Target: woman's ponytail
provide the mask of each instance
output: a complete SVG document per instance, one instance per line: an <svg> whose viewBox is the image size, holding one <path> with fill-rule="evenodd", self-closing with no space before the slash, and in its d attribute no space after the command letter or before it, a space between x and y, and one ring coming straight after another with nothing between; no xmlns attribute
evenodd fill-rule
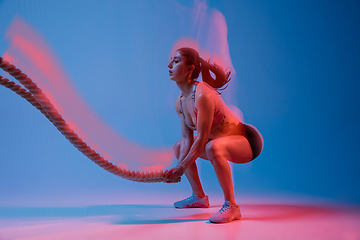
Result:
<svg viewBox="0 0 360 240"><path fill-rule="evenodd" d="M229 71L225 70L225 71L218 65L214 63L211 63L210 60L207 61L201 58L200 57L201 72L202 76L202 80L211 86L219 92L223 90L227 87L228 83L231 79L230 74L232 73ZM215 76L215 80L212 76L210 72L212 72Z"/></svg>
<svg viewBox="0 0 360 240"><path fill-rule="evenodd" d="M217 91L219 92L223 90L227 87L229 81L231 80L230 75L231 72L226 70L225 71L218 65L214 63L210 63L210 60L206 61L200 57L197 51L191 48L181 48L177 50L186 58L186 63L189 65L194 65L195 69L194 69L190 78L194 80L198 78L201 71L203 81L207 83ZM212 72L215 76L215 80L212 76L210 72Z"/></svg>

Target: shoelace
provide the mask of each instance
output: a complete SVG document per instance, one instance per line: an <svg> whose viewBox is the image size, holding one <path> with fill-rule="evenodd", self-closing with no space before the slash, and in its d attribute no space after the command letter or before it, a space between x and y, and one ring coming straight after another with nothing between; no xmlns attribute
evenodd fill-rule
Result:
<svg viewBox="0 0 360 240"><path fill-rule="evenodd" d="M200 198L194 195L193 195L189 197L185 200L198 199L203 199L201 198Z"/></svg>
<svg viewBox="0 0 360 240"><path fill-rule="evenodd" d="M229 204L231 203L225 203L222 207L219 212L220 212L220 214L226 213L228 211L235 206L231 205Z"/></svg>
<svg viewBox="0 0 360 240"><path fill-rule="evenodd" d="M191 200L197 196L192 195L192 196L189 197L184 200L187 201Z"/></svg>

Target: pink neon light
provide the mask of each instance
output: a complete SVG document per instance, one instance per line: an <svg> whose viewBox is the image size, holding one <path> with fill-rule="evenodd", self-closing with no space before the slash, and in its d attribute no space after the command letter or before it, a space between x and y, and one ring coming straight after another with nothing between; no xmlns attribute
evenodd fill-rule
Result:
<svg viewBox="0 0 360 240"><path fill-rule="evenodd" d="M11 44L9 50L4 53L4 60L12 62L26 73L42 90L78 136L82 139L107 160L122 168L133 170L146 171L155 171L164 169L171 165L173 158L173 154L172 149L152 149L130 141L116 131L107 124L91 109L72 84L70 78L66 73L54 52L41 35L32 28L29 24L18 18L11 24L6 34Z"/></svg>

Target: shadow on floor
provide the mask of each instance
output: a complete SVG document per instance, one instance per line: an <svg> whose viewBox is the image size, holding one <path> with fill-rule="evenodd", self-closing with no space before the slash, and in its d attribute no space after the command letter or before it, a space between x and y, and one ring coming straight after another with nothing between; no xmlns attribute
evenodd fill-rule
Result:
<svg viewBox="0 0 360 240"><path fill-rule="evenodd" d="M217 212L220 206L213 207L206 209L175 209L169 205L136 205L124 204L122 205L103 205L75 208L48 208L0 207L0 219L18 218L30 221L35 218L38 219L61 218L69 218L104 217L113 224L153 224L176 223L206 221L215 213ZM241 221L269 221L293 219L308 217L316 215L323 216L332 216L338 214L341 210L337 208L326 206L295 205L287 204L245 204L241 205L242 217Z"/></svg>

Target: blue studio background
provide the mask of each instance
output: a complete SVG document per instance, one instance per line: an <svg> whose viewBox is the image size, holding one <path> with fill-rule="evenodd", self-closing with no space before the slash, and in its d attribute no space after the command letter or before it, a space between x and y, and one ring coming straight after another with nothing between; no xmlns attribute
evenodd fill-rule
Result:
<svg viewBox="0 0 360 240"><path fill-rule="evenodd" d="M183 13L197 8L199 4L206 4L206 11L216 10L223 14L228 28L227 38L234 71L234 85L224 92L227 102L240 108L246 121L258 127L264 137L265 145L263 152L254 162L243 165L232 165L237 196L270 194L303 195L318 197L340 202L360 204L360 194L358 187L360 180L359 128L360 102L360 2L355 0L341 1L215 1L147 0L127 1L72 1L18 1L2 0L0 4L0 56L8 49L9 45L5 35L7 29L16 16L21 18L38 30L51 46L78 90L95 111L115 129L133 141L149 146L160 146L171 147L180 137L179 121L174 109L174 102L179 92L175 84L169 80L167 66L172 45L178 39L185 36L198 37L191 30L191 24ZM72 146L46 118L24 100L3 86L0 90L0 206L55 205L78 203L94 204L97 200L114 204L119 199L134 196L145 199L151 197L157 198L181 191L185 198L191 191L185 178L180 184L147 184L131 182L112 175L95 165ZM205 191L221 195L221 191L209 162L201 161L200 168Z"/></svg>

